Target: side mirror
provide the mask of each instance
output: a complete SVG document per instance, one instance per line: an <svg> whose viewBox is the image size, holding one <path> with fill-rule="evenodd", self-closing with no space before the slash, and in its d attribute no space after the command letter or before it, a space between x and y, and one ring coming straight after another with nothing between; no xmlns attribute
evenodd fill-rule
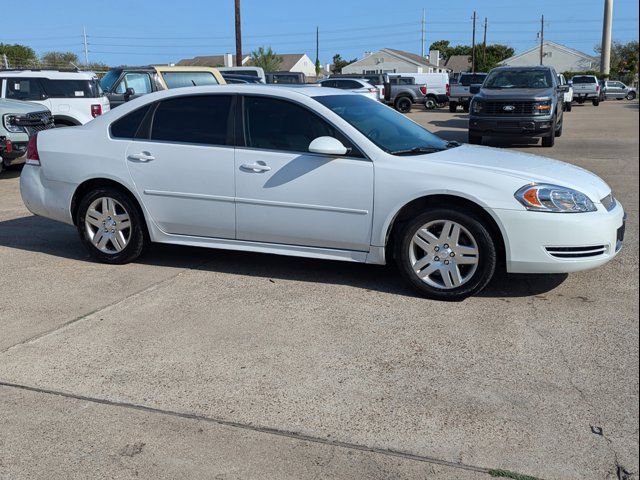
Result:
<svg viewBox="0 0 640 480"><path fill-rule="evenodd" d="M338 140L332 137L326 136L322 136L314 139L310 144L308 148L309 152L314 153L337 156L343 155L347 153L348 149Z"/></svg>
<svg viewBox="0 0 640 480"><path fill-rule="evenodd" d="M130 98L131 97L135 95L135 91L133 88L129 87L130 88L127 88L124 94L124 98L127 102Z"/></svg>

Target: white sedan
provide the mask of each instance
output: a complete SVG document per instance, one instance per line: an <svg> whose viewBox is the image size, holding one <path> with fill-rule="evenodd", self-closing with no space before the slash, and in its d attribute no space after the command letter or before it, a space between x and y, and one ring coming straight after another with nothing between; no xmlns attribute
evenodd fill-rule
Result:
<svg viewBox="0 0 640 480"><path fill-rule="evenodd" d="M404 277L426 297L458 300L479 291L490 281L498 264L504 264L508 272L533 273L572 272L597 267L611 260L623 246L624 212L604 180L576 166L532 155L444 141L396 111L364 97L329 89L230 85L169 90L140 97L82 126L41 132L29 142L27 163L21 175L21 195L30 212L76 226L83 244L101 261L119 264L135 260L149 242L156 242L380 264L396 260Z"/></svg>
<svg viewBox="0 0 640 480"><path fill-rule="evenodd" d="M382 94L378 88L364 79L352 78L330 78L317 82L322 87L334 88L365 96L375 100L381 100Z"/></svg>

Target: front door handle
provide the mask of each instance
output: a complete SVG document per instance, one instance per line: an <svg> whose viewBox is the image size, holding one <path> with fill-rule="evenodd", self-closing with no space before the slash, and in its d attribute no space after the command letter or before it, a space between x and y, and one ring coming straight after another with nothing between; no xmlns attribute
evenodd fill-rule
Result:
<svg viewBox="0 0 640 480"><path fill-rule="evenodd" d="M142 162L148 162L156 159L155 158L155 157L148 152L139 152L141 153L132 154L128 155L128 159L131 160Z"/></svg>
<svg viewBox="0 0 640 480"><path fill-rule="evenodd" d="M240 168L244 170L247 170L255 172L261 172L270 171L271 167L263 163L255 163L251 164L242 164Z"/></svg>

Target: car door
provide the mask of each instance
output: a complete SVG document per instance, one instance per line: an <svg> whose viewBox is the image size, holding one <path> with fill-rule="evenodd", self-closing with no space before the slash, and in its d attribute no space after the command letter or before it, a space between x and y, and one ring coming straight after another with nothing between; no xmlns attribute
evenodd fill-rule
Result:
<svg viewBox="0 0 640 480"><path fill-rule="evenodd" d="M128 166L137 191L153 220L164 233L208 237L235 238L233 115L235 97L231 95L192 95L174 97L158 102L147 115L142 133L129 145L126 154Z"/></svg>
<svg viewBox="0 0 640 480"><path fill-rule="evenodd" d="M111 107L113 108L122 104L129 100L154 91L152 79L151 75L146 72L128 72L124 71L120 78L115 84L108 96ZM134 93L133 95L127 95L127 89L129 88L133 89Z"/></svg>
<svg viewBox="0 0 640 480"><path fill-rule="evenodd" d="M306 107L286 99L263 96L245 96L243 100L243 141L236 151L236 192L237 238L243 240L361 251L369 251L373 203L373 164L340 132L317 114ZM322 136L333 136L351 149L346 156L332 156L309 153L308 147L312 140Z"/></svg>

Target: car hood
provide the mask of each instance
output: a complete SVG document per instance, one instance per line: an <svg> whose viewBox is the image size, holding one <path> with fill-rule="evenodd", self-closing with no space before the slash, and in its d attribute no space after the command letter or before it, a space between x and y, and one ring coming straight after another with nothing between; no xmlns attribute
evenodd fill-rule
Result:
<svg viewBox="0 0 640 480"><path fill-rule="evenodd" d="M22 101L6 99L0 99L0 108L3 114L7 113L16 114L35 112L48 111L48 109L41 105Z"/></svg>
<svg viewBox="0 0 640 480"><path fill-rule="evenodd" d="M479 99L488 100L528 100L532 101L540 99L548 99L553 97L553 89L549 88L525 89L519 89L515 88L511 89L494 89L482 88L478 96Z"/></svg>
<svg viewBox="0 0 640 480"><path fill-rule="evenodd" d="M523 185L530 183L547 183L571 188L586 194L593 202L598 202L612 191L610 187L598 176L577 166L540 156L513 151L481 146L464 145L441 152L424 156L430 160L445 164L454 164L461 167L466 167L520 179Z"/></svg>

